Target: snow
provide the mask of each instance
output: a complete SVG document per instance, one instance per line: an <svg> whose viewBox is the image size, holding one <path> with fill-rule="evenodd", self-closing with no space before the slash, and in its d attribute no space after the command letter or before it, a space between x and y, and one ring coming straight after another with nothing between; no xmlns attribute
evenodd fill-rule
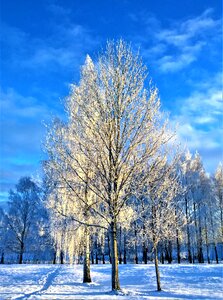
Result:
<svg viewBox="0 0 223 300"><path fill-rule="evenodd" d="M156 282L154 266L152 264L146 265L120 265L119 267L122 292L117 294L111 291L110 272L111 266L107 264L105 265L95 265L91 266L91 274L93 282L89 284L82 284L82 265L0 265L0 299L40 299L49 300L58 299L90 299L100 299L109 300L120 299L124 300L159 299L223 299L222 295L223 271L222 265L190 265L184 264L178 265L174 264L170 265L160 265L162 292L156 292Z"/></svg>

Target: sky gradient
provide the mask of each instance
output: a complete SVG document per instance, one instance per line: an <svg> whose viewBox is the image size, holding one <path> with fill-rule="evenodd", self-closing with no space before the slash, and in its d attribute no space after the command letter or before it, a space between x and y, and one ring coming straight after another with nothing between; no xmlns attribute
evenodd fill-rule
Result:
<svg viewBox="0 0 223 300"><path fill-rule="evenodd" d="M152 1L148 0L79 1L71 0L55 1L1 0L1 17L0 32L1 54L0 70L1 130L1 151L0 155L1 179L0 201L7 199L8 190L13 187L21 176L37 176L40 172L40 161L45 157L42 150L45 132L44 122L48 124L54 115L64 118L63 99L69 94L69 85L78 81L80 68L88 53L94 60L108 40L122 38L131 43L135 50L139 47L144 63L148 66L149 75L160 92L162 109L168 112L172 123L179 123L178 134L179 138L193 153L196 149L201 154L206 170L212 174L222 159L222 72L221 17L222 12L221 1L205 0L160 0Z"/></svg>

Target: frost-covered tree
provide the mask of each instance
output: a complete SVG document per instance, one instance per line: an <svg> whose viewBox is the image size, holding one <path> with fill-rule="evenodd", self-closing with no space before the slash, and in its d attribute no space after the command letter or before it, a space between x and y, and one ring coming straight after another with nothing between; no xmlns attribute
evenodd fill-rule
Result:
<svg viewBox="0 0 223 300"><path fill-rule="evenodd" d="M5 213L1 207L0 210L0 264L4 264L5 260L5 254L7 249L7 245L8 231L6 219Z"/></svg>
<svg viewBox="0 0 223 300"><path fill-rule="evenodd" d="M202 187L203 189L202 179L205 175L205 171L202 162L200 155L196 152L193 159L191 163L191 168L190 173L191 183L190 190L192 198L192 205L193 217L195 233L196 252L199 264L204 262L203 247L203 238L202 234L203 222L203 216L202 209L204 201L204 198L202 194Z"/></svg>
<svg viewBox="0 0 223 300"><path fill-rule="evenodd" d="M68 194L65 189L62 189L61 186L55 190L50 192L48 196L47 207L49 211L49 223L51 236L53 240L54 248L54 263L59 262L62 264L68 261L71 263L75 262L77 257L83 253L85 262L86 261L85 242L86 239L85 234L85 226L74 221L77 214L81 215L81 209L77 210L75 206L74 198L69 198ZM83 274L83 282L89 282L90 276L90 268L87 278L85 272ZM86 267L86 263L84 263L84 270Z"/></svg>
<svg viewBox="0 0 223 300"><path fill-rule="evenodd" d="M184 207L186 219L186 226L187 246L187 254L188 260L191 264L192 262L192 249L191 242L192 244L191 233L192 216L191 209L191 203L192 199L191 198L190 187L192 183L191 182L190 172L192 156L190 152L188 151L187 151L184 157L182 157L180 169L181 169L181 182L183 186L185 191L183 195L184 199Z"/></svg>
<svg viewBox="0 0 223 300"><path fill-rule="evenodd" d="M220 219L221 237L223 241L223 166L220 162L215 173L213 183L214 181L214 188L215 196L216 198L219 211Z"/></svg>
<svg viewBox="0 0 223 300"><path fill-rule="evenodd" d="M218 193L219 189L216 188L216 179L211 177L205 172L200 155L197 152L192 156L188 151L182 160L181 167L181 181L184 187L184 192L182 196L182 200L184 197L184 209L186 216L186 233L187 239L188 259L190 263L195 262L196 258L201 263L203 263L205 259L204 251L206 247L206 253L207 261L210 262L211 244L213 247L217 263L218 261L218 253L217 248L220 232L219 223L220 225L220 214Z"/></svg>
<svg viewBox="0 0 223 300"><path fill-rule="evenodd" d="M201 181L201 194L202 200L201 207L202 229L203 240L204 240L206 248L206 254L207 262L210 263L211 245L213 245L216 261L218 263L217 243L218 239L219 227L218 225L219 223L217 205L217 200L215 196L213 187L211 179L207 174L203 173L200 179Z"/></svg>
<svg viewBox="0 0 223 300"><path fill-rule="evenodd" d="M140 217L142 225L143 237L147 236L152 243L154 256L157 284L157 290L161 291L160 275L158 265L158 244L166 239L171 241L176 235L177 222L175 213L176 207L175 197L180 193L180 187L175 169L177 160L177 156L170 162L167 161L167 157L162 152L162 156L156 157L156 162L153 166L153 168L148 167L148 171L150 175L147 180L147 182L143 185L143 189L138 189L138 202L140 206L140 213L138 217Z"/></svg>
<svg viewBox="0 0 223 300"><path fill-rule="evenodd" d="M205 171L202 160L200 154L196 151L193 155L188 149L185 154L181 158L179 166L179 175L181 184L183 188L182 194L180 196L179 203L181 207L185 214L186 222L184 230L185 241L184 244L185 248L187 248L187 258L190 263L194 263L197 259L200 263L204 262L204 238L205 210L209 209L210 205L209 199L212 193L212 189L210 180L209 176Z"/></svg>
<svg viewBox="0 0 223 300"><path fill-rule="evenodd" d="M35 182L28 177L22 177L16 186L15 190L10 190L8 204L9 208L6 214L6 220L9 231L9 246L11 250L17 252L19 255L19 264L22 264L23 260L23 255L27 245L28 240L33 238L32 226L36 225L35 224L38 210L40 195L40 189Z"/></svg>
<svg viewBox="0 0 223 300"><path fill-rule="evenodd" d="M90 269L90 233L89 226L103 228L102 224L96 224L97 220L93 216L90 212L90 209L95 211L96 207L95 202L95 195L89 187L89 183L94 173L92 172L93 168L91 168L89 164L86 167L86 161L85 157L81 152L77 152L77 144L73 143L73 139L70 133L72 129L72 124L68 127L61 124L62 123L55 122L53 127L49 134L47 142L48 152L50 159L47 163L46 161L44 167L48 182L51 186L48 198L48 207L51 211L51 221L55 219L56 215L56 221L58 224L58 216L61 216L58 226L60 229L54 236L54 240L59 238L59 231L65 239L65 230L64 226L71 222L79 223L78 227L79 229L79 233L82 232L82 241L79 241L83 248L84 259L83 268L83 282L91 282ZM62 243L65 248L67 246L61 241L60 243L56 242L56 249ZM90 224L94 219L96 221L94 224ZM80 229L79 225L83 225ZM66 147L63 146L66 142Z"/></svg>
<svg viewBox="0 0 223 300"><path fill-rule="evenodd" d="M72 86L71 94L68 98L66 107L68 115L68 122L60 127L60 130L49 130L47 148L50 158L50 162L47 166L47 172L56 172L59 179L73 195L80 189L76 187L76 177L81 191L86 187L91 196L87 200L79 194L72 200L85 205L86 214L82 207L77 221L88 226L100 226L108 229L110 234L112 270L112 290L120 290L118 271L118 252L117 237L118 219L132 192L131 186L136 174L142 173L141 185L151 176L149 172L142 172L147 164L153 165L152 161L160 150L172 137L172 133L168 132L167 125L160 111L160 102L157 89L153 88L146 90L144 85L147 74L146 69L137 53L133 53L131 47L121 40L116 43L110 41L95 65L88 55L82 70L80 84Z"/></svg>

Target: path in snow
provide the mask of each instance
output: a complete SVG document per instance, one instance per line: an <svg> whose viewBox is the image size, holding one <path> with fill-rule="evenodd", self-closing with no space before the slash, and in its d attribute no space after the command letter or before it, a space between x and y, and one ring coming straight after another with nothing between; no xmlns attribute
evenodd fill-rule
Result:
<svg viewBox="0 0 223 300"><path fill-rule="evenodd" d="M38 282L38 285L42 286L39 290L29 293L28 293L21 297L15 298L17 300L25 300L30 298L30 297L32 298L39 295L44 294L44 293L51 285L54 279L58 274L61 267L62 266L60 266L55 269L51 271L45 275L44 274Z"/></svg>
<svg viewBox="0 0 223 300"><path fill-rule="evenodd" d="M33 299L32 295L33 296L42 292L48 289L56 275L58 274L60 266L46 265L0 265L0 300L11 299Z"/></svg>
<svg viewBox="0 0 223 300"><path fill-rule="evenodd" d="M76 265L73 266L67 265L58 266L54 265L0 265L0 300L10 300L8 299L27 300L35 299L42 300L63 300L67 299L110 300L145 300L143 299L164 300L169 299L218 300L223 299L222 295L223 271L222 265L188 265L184 264L178 265L161 265L160 267L163 292L156 292L156 283L154 266L150 264L148 265L119 265L120 280L124 295L115 295L111 293L111 287L110 276L111 266L107 264L105 265L95 265L91 266L91 275L94 283L86 284L82 284L82 265Z"/></svg>

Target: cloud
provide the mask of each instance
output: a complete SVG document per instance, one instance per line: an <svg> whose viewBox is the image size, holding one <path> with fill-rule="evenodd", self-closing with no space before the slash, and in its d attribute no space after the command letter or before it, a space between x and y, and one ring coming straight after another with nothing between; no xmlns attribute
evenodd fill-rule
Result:
<svg viewBox="0 0 223 300"><path fill-rule="evenodd" d="M213 12L212 8L205 11L200 15L194 18L188 19L182 22L174 22L170 29L164 29L160 31L155 34L157 39L168 44L173 45L179 48L186 46L190 43L193 38L197 39L198 36L204 36L212 30L217 28L220 24L220 20L215 20L210 16Z"/></svg>
<svg viewBox="0 0 223 300"><path fill-rule="evenodd" d="M136 36L135 38L138 43L141 44L143 51L143 56L147 58L151 63L151 60L161 73L167 73L169 72L174 73L184 69L192 65L205 51L210 51L212 56L216 50L216 44L220 45L219 41L221 40L221 21L213 17L213 9L206 9L201 15L183 20L171 21L164 27L162 23L154 16L145 12L137 14L142 17L140 18L135 15L130 15L130 18L137 22L144 22L146 34L145 32L140 37Z"/></svg>
<svg viewBox="0 0 223 300"><path fill-rule="evenodd" d="M217 73L211 78L207 78L204 82L199 84L195 83L194 90L190 96L186 100L186 105L181 106L181 114L186 116L191 115L194 119L191 121L196 122L198 117L201 116L206 118L208 117L212 119L218 119L218 117L222 115L222 89L221 91L222 85L221 81L222 79L222 73Z"/></svg>
<svg viewBox="0 0 223 300"><path fill-rule="evenodd" d="M17 92L12 88L8 88L6 91L0 90L1 100L1 105L3 113L3 120L4 118L5 113L7 113L6 119L15 117L20 118L31 119L41 115L44 117L48 114L47 106L43 104L35 98L32 96L28 96L26 97L22 95Z"/></svg>
<svg viewBox="0 0 223 300"><path fill-rule="evenodd" d="M29 176L38 172L39 166L39 162L42 158L41 148L42 146L41 142L44 138L45 130L41 120L49 120L54 110L31 96L26 97L18 93L18 92L11 88L6 90L0 90L1 100L1 147L0 152L1 178L0 182L1 190L1 197L5 199L7 192L18 180L22 176Z"/></svg>
<svg viewBox="0 0 223 300"><path fill-rule="evenodd" d="M12 88L8 88L7 90L0 89L1 105L2 110L1 117L1 153L2 151L1 159L6 160L10 155L10 161L16 157L16 162L23 160L25 161L30 159L32 160L35 155L39 154L41 147L41 143L45 130L43 122L49 122L54 115L59 115L56 107L52 107L50 103L41 102L40 100L32 96L24 96L20 94Z"/></svg>
<svg viewBox="0 0 223 300"><path fill-rule="evenodd" d="M194 88L188 98L180 98L175 101L175 105L181 108L172 113L173 120L179 124L178 133L180 140L184 143L186 142L187 146L193 151L197 150L201 153L208 168L213 171L213 168L217 166L218 162L222 160L223 132L222 122L223 108L221 85L221 73L217 73L214 77L208 78L205 82L201 83L199 87L195 84Z"/></svg>
<svg viewBox="0 0 223 300"><path fill-rule="evenodd" d="M34 68L41 67L41 68L48 67L53 65L54 67L58 65L61 66L65 67L71 64L75 61L75 53L67 49L68 50L66 50L62 48L56 48L49 46L46 46L46 45L36 49L35 53L23 62L23 66L30 68Z"/></svg>
<svg viewBox="0 0 223 300"><path fill-rule="evenodd" d="M3 23L1 27L1 35L2 33L1 44L3 49L2 54L3 60L3 64L8 63L12 69L35 69L39 72L43 71L47 68L48 71L57 69L58 67L67 68L74 68L80 64L80 59L99 45L99 38L88 29L83 26L74 23L70 21L69 14L64 8L57 5L50 5L49 7L51 12L55 15L56 13L57 18L52 20L49 24L50 32L47 37L43 35L41 38L29 34L16 27L13 27ZM61 14L66 15L66 19L58 23Z"/></svg>
<svg viewBox="0 0 223 300"><path fill-rule="evenodd" d="M204 31L212 29L217 27L221 24L220 20L214 20L211 16L213 13L213 9L209 8L210 9L206 9L201 15L191 19L189 19L182 23L180 30L181 30L187 33L188 37L193 37L198 34L199 34L203 35Z"/></svg>
<svg viewBox="0 0 223 300"><path fill-rule="evenodd" d="M64 17L68 17L70 15L71 11L70 9L63 7L55 3L49 3L46 8L47 8L47 10L56 16Z"/></svg>
<svg viewBox="0 0 223 300"><path fill-rule="evenodd" d="M23 65L29 68L36 68L38 67L45 68L43 67L52 68L58 67L73 68L80 64L79 63L80 60L87 52L92 50L92 48L96 48L97 43L97 38L93 39L88 31L83 27L77 24L69 24L69 27L55 25L54 32L48 41L43 41L27 59L23 63Z"/></svg>
<svg viewBox="0 0 223 300"><path fill-rule="evenodd" d="M165 30L165 29L158 32L155 35L158 42L161 42L161 44L166 44L166 46L172 47L172 53L159 59L158 63L161 71L164 72L175 72L187 67L197 60L202 51L205 47L213 42L213 36L218 35L220 36L220 20L216 20L211 17L212 10L209 9L199 16L194 18L189 19L183 22L174 24L173 28Z"/></svg>
<svg viewBox="0 0 223 300"><path fill-rule="evenodd" d="M170 72L168 71L174 72L179 71L192 63L197 60L197 56L200 51L204 45L204 43L197 43L196 45L192 46L185 46L182 52L179 54L175 56L171 55L163 56L163 57L159 59L158 64L159 62L159 69L163 72Z"/></svg>

